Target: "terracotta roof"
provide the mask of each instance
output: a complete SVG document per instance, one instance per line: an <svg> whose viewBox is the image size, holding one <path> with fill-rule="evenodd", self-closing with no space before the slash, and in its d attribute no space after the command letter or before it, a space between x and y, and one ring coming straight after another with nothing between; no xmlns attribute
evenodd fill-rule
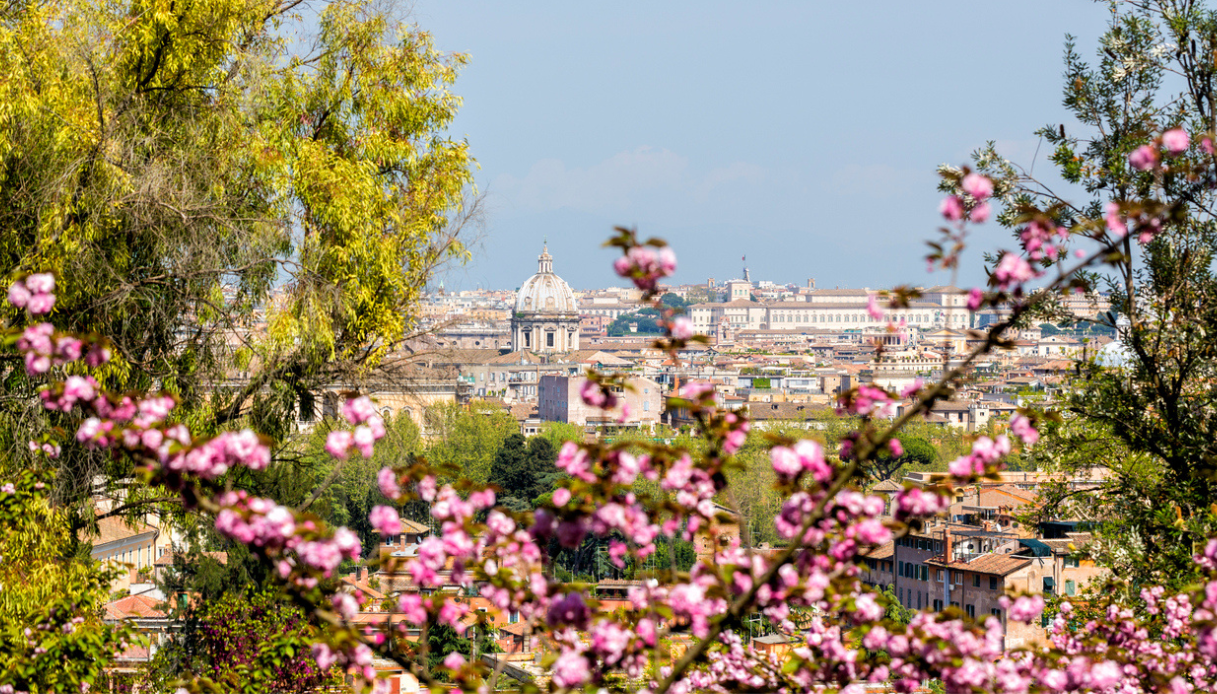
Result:
<svg viewBox="0 0 1217 694"><path fill-rule="evenodd" d="M1002 486L981 491L979 495L973 494L965 494L962 502L962 506L985 508L1016 508L1035 503L1035 497L1028 498L1028 494L1022 490L1017 490L1018 495L1008 491L1009 485Z"/></svg>
<svg viewBox="0 0 1217 694"><path fill-rule="evenodd" d="M1033 491L1021 488L1011 484L1004 484L992 488L994 490L1015 496L1029 503L1035 503L1038 499L1038 495Z"/></svg>
<svg viewBox="0 0 1217 694"><path fill-rule="evenodd" d="M349 574L341 578L342 583L356 590L363 592L369 599L378 601L383 600L386 596L378 590L371 587L370 582L371 575L366 575L362 581L357 581L353 575Z"/></svg>
<svg viewBox="0 0 1217 694"><path fill-rule="evenodd" d="M497 354L481 363L500 365L521 364L540 364L545 363L543 359L531 352L520 350L501 355Z"/></svg>
<svg viewBox="0 0 1217 694"><path fill-rule="evenodd" d="M901 491L905 488L898 483L890 479L885 479L876 484L871 491L876 492L897 492Z"/></svg>
<svg viewBox="0 0 1217 694"><path fill-rule="evenodd" d="M1043 544L1048 545L1054 552L1058 553L1067 554L1073 551L1081 549L1090 544L1093 539L1092 533L1068 533L1066 539L1046 539L1040 540Z"/></svg>
<svg viewBox="0 0 1217 694"><path fill-rule="evenodd" d="M130 645L123 651L115 656L116 662L146 662L150 659L148 646Z"/></svg>
<svg viewBox="0 0 1217 694"><path fill-rule="evenodd" d="M126 520L115 516L98 519L98 533L93 542L94 546L116 541L144 534L154 534L158 531L150 526L140 523L133 526L128 524Z"/></svg>
<svg viewBox="0 0 1217 694"><path fill-rule="evenodd" d="M499 627L500 631L519 636L524 635L527 630L528 623L523 621L506 624Z"/></svg>
<svg viewBox="0 0 1217 694"><path fill-rule="evenodd" d="M1066 536L1078 547L1082 547L1089 544L1093 541L1093 534L1089 532L1081 532L1079 533L1066 533Z"/></svg>
<svg viewBox="0 0 1217 694"><path fill-rule="evenodd" d="M401 524L403 529L403 533L412 534L420 534L429 533L430 529L427 525L405 518L401 518Z"/></svg>
<svg viewBox="0 0 1217 694"><path fill-rule="evenodd" d="M614 589L634 587L643 585L643 582L639 580L613 579L602 579L597 584L597 588L610 588Z"/></svg>
<svg viewBox="0 0 1217 694"><path fill-rule="evenodd" d="M943 562L941 556L924 561L927 565L942 566L949 568L991 575L1005 576L1025 567L1032 562L1032 558L1004 554L990 553L976 558L968 562L954 561L949 564Z"/></svg>
<svg viewBox="0 0 1217 694"><path fill-rule="evenodd" d="M105 612L105 619L114 620L119 620L131 618L166 618L166 613L160 607L164 601L142 596L131 596L108 603L104 606Z"/></svg>
<svg viewBox="0 0 1217 694"><path fill-rule="evenodd" d="M864 548L860 551L861 557L872 559L890 559L894 554L895 541L891 541L881 546Z"/></svg>
<svg viewBox="0 0 1217 694"><path fill-rule="evenodd" d="M510 406L510 411L513 418L518 421L523 421L527 419L539 417L539 412L535 403L515 403Z"/></svg>

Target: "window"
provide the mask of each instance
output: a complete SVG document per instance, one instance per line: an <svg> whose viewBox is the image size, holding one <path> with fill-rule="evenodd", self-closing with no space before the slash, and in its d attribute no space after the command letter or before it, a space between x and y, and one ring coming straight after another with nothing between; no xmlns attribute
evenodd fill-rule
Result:
<svg viewBox="0 0 1217 694"><path fill-rule="evenodd" d="M973 574L973 587L980 587L981 583L979 574Z"/></svg>
<svg viewBox="0 0 1217 694"><path fill-rule="evenodd" d="M650 411L650 406L649 408L650 402L648 401L644 401L643 405L643 409L646 413Z"/></svg>
<svg viewBox="0 0 1217 694"><path fill-rule="evenodd" d="M1002 618L1002 613L1000 608L994 608L990 610L991 615L997 617L1000 621Z"/></svg>
<svg viewBox="0 0 1217 694"><path fill-rule="evenodd" d="M524 347L531 347L531 334L530 330L523 333L524 341Z"/></svg>
<svg viewBox="0 0 1217 694"><path fill-rule="evenodd" d="M301 393L299 405L299 412L300 420L304 422L313 422L315 415L315 398L311 392L305 391Z"/></svg>
<svg viewBox="0 0 1217 694"><path fill-rule="evenodd" d="M996 590L998 587L998 578L992 575L989 580L989 586L990 590Z"/></svg>
<svg viewBox="0 0 1217 694"><path fill-rule="evenodd" d="M519 621L520 615L518 611L511 611L509 618L509 623L518 623Z"/></svg>
<svg viewBox="0 0 1217 694"><path fill-rule="evenodd" d="M901 561L898 564L898 572L901 577L905 577L905 562Z"/></svg>
<svg viewBox="0 0 1217 694"><path fill-rule="evenodd" d="M901 587L899 590L899 600L902 605L903 605L904 601L904 589Z"/></svg>
<svg viewBox="0 0 1217 694"><path fill-rule="evenodd" d="M929 571L928 567L923 565L921 568L921 573L920 580L928 582L929 578Z"/></svg>
<svg viewBox="0 0 1217 694"><path fill-rule="evenodd" d="M1076 589L1076 584L1074 580L1065 580L1065 592L1067 596L1074 596Z"/></svg>
<svg viewBox="0 0 1217 694"><path fill-rule="evenodd" d="M963 585L963 576L962 572L956 571L954 575L956 585Z"/></svg>
<svg viewBox="0 0 1217 694"><path fill-rule="evenodd" d="M918 591L917 598L917 609L922 609L922 601L923 593L919 592Z"/></svg>
<svg viewBox="0 0 1217 694"><path fill-rule="evenodd" d="M965 612L970 618L975 619L975 607L971 604L967 604L965 607Z"/></svg>
<svg viewBox="0 0 1217 694"><path fill-rule="evenodd" d="M547 347L554 347L555 343L554 336L554 332L548 332L546 336L547 342Z"/></svg>
<svg viewBox="0 0 1217 694"><path fill-rule="evenodd" d="M1071 568L1075 568L1079 567L1079 560L1077 556L1065 556L1063 562L1064 567Z"/></svg>
<svg viewBox="0 0 1217 694"><path fill-rule="evenodd" d="M936 581L940 583L944 582L944 571L941 569L936 569Z"/></svg>
<svg viewBox="0 0 1217 694"><path fill-rule="evenodd" d="M941 611L943 606L942 600L935 599L933 602L933 607L934 611Z"/></svg>

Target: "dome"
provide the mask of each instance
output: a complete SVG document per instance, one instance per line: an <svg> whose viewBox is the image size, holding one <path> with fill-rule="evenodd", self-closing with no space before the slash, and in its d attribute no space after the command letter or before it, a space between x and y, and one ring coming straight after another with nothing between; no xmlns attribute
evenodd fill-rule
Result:
<svg viewBox="0 0 1217 694"><path fill-rule="evenodd" d="M1094 360L1097 365L1108 368L1122 369L1129 368L1134 364L1134 355L1128 347L1117 340L1109 343L1100 349Z"/></svg>
<svg viewBox="0 0 1217 694"><path fill-rule="evenodd" d="M569 285L552 271L552 258L545 248L539 258L539 271L524 282L517 294L515 309L516 313L545 314L577 314L578 310L574 294Z"/></svg>

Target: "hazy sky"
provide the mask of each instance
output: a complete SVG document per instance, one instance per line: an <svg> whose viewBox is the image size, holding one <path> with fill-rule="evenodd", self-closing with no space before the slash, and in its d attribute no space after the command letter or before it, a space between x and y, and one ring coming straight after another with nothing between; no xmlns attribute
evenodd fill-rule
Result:
<svg viewBox="0 0 1217 694"><path fill-rule="evenodd" d="M465 102L451 134L469 139L487 209L485 236L472 261L444 277L448 288L517 288L534 270L543 240L547 237L557 272L578 289L614 284L610 250L599 248L615 224L631 226L673 242L680 261L676 283L740 277L745 253L754 279L853 287L945 282L949 277L925 274L925 244L938 227L935 165L966 162L969 153L991 139L1014 162L1031 166L1040 125L1070 121L1060 104L1064 34L1073 33L1088 56L1108 17L1105 5L1084 0L768 2L475 2L471 0L416 0L412 19L432 33L440 50L468 53L471 61L454 86ZM1010 239L991 223L968 257L978 266L980 247L1010 246ZM960 281L975 284L983 275L975 269ZM1050 170L1041 149L1037 169Z"/></svg>

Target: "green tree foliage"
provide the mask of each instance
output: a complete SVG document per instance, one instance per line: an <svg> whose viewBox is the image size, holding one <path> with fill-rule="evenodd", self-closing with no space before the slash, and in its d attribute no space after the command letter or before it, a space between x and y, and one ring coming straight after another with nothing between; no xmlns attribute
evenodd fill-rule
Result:
<svg viewBox="0 0 1217 694"><path fill-rule="evenodd" d="M519 430L516 422L509 412L495 405L476 401L465 407L454 404L442 404L428 408L425 413L426 431L433 442L425 448L425 456L429 463L439 468L460 471L461 476L483 484L489 480L494 457L507 437Z"/></svg>
<svg viewBox="0 0 1217 694"><path fill-rule="evenodd" d="M554 481L558 478L558 471L554 463L558 454L548 439L537 437L527 440L520 434L514 433L507 437L495 455L491 470L489 482L498 486L502 491L499 497L499 503L514 510L532 510L536 498L552 490Z"/></svg>
<svg viewBox="0 0 1217 694"><path fill-rule="evenodd" d="M81 691L90 686L107 687L103 669L126 644L137 640L129 626L107 626L99 619L115 572L103 569L87 557L81 558L61 554L67 542L69 524L62 511L49 504L43 474L4 467L2 478L13 485L12 491L0 491L0 614L0 681L10 683L16 691L40 692Z"/></svg>
<svg viewBox="0 0 1217 694"><path fill-rule="evenodd" d="M650 334L657 335L664 332L657 321L658 316L654 309L650 309L650 313L645 313L645 309L636 313L627 313L617 317L606 329L607 335L612 336L622 336L630 334ZM636 323L636 329L632 331L629 326Z"/></svg>
<svg viewBox="0 0 1217 694"><path fill-rule="evenodd" d="M149 673L153 685L168 683L184 675L193 676L219 687L222 691L258 694L269 691L302 694L342 683L337 671L320 671L309 650L315 628L309 625L298 608L283 603L275 593L267 591L247 596L241 591L232 591L217 600L199 604L186 618L184 632L159 650Z"/></svg>
<svg viewBox="0 0 1217 694"><path fill-rule="evenodd" d="M905 434L897 437L903 449L901 456L883 455L869 462L865 470L866 475L875 482L891 479L898 480L903 473L907 471L930 469L939 459L938 450L930 441L922 437Z"/></svg>
<svg viewBox="0 0 1217 694"><path fill-rule="evenodd" d="M660 298L664 306L675 309L684 309L690 304L675 293L667 292Z"/></svg>
<svg viewBox="0 0 1217 694"><path fill-rule="evenodd" d="M547 439L555 450L560 450L563 445L569 441L582 442L585 436L583 428L573 423L561 422L546 422L542 426L538 436Z"/></svg>
<svg viewBox="0 0 1217 694"><path fill-rule="evenodd" d="M288 437L300 401L311 386L340 376L358 378L406 335L415 301L435 263L464 254L457 236L473 165L466 143L443 136L460 102L449 90L465 58L436 52L428 33L395 23L390 7L368 0L329 1L309 21L295 13L300 3L267 3L250 0L139 0L99 3L83 0L7 3L0 12L0 188L0 265L11 274L50 270L61 279L54 320L60 328L112 338L114 359L100 375L113 390L164 389L181 398L178 415L200 434L245 421L275 438ZM123 465L65 446L55 498L84 505L95 477L125 478ZM16 397L0 403L0 427L24 426L36 434L59 420L39 411L37 397ZM5 372L7 393L32 396L34 386L19 369ZM308 27L317 34L311 43L296 40ZM0 318L13 319L13 309L5 303Z"/></svg>
<svg viewBox="0 0 1217 694"><path fill-rule="evenodd" d="M1217 279L1212 271L1217 245L1213 188L1207 181L1185 173L1194 161L1212 159L1198 147L1172 158L1168 172L1140 172L1129 164L1129 154L1167 128L1182 127L1197 137L1217 127L1217 13L1203 3L1153 0L1142 3L1115 3L1095 61L1085 61L1069 38L1065 52L1065 105L1084 127L1076 133L1054 125L1040 130L1062 177L1090 195L1082 204L1067 204L1034 178L1023 178L990 147L977 154L977 165L1004 179L997 187L1008 192L1002 221L1014 227L1039 208L1064 227L1093 220L1101 227L1110 200L1125 205L1130 214L1144 209L1161 215L1164 224L1148 243L1138 243L1136 230L1124 236L1108 277L1088 277L1088 287L1110 288L1112 309L1131 323L1120 339L1131 358L1125 369L1091 365L1083 371L1084 382L1067 402L1068 415L1082 422L1056 431L1064 438L1048 448L1056 452L1071 444L1103 448L1102 436L1114 437L1146 474L1138 478L1120 472L1092 494L1095 506L1112 513L1104 527L1111 542L1135 542L1140 562L1126 558L1127 579L1142 582L1186 582L1196 567L1190 560L1195 544L1214 532L1210 508L1217 499L1217 347L1211 338L1217 328ZM1118 471L1119 461L1053 453L1044 457L1067 475L1084 475L1097 461Z"/></svg>

